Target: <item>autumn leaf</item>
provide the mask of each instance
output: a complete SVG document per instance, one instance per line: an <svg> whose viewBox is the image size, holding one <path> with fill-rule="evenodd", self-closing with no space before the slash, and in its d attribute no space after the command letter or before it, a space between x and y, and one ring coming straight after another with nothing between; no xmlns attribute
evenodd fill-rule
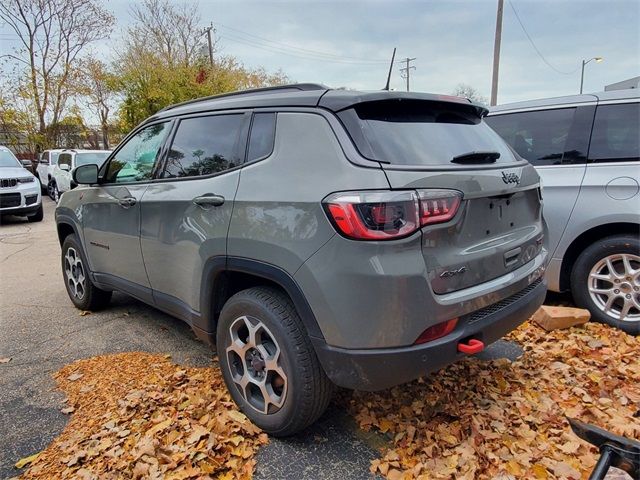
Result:
<svg viewBox="0 0 640 480"><path fill-rule="evenodd" d="M25 457L21 459L15 464L15 468L20 469L21 469L30 464L34 462L40 455L40 453L36 453L27 457Z"/></svg>
<svg viewBox="0 0 640 480"><path fill-rule="evenodd" d="M8 363L13 359L10 357L0 357L0 364L3 364Z"/></svg>
<svg viewBox="0 0 640 480"><path fill-rule="evenodd" d="M83 310L79 312L79 315L82 316L86 316L91 314L91 311Z"/></svg>

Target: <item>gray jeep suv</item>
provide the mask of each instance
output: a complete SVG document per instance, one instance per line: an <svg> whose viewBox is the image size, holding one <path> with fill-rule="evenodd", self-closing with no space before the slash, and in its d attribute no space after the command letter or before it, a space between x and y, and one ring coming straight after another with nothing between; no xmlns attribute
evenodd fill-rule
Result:
<svg viewBox="0 0 640 480"><path fill-rule="evenodd" d="M313 423L328 405L333 385L376 391L409 381L482 349L525 321L544 301L546 253L539 178L534 168L513 154L505 142L482 121L487 109L460 98L417 93L341 91L310 83L235 93L191 101L164 109L137 127L99 168L93 164L76 168L73 180L81 186L62 195L56 214L64 280L71 300L80 309L105 307L113 290L122 291L188 322L199 337L216 345L220 367L233 399L250 419L272 435L289 435Z"/></svg>
<svg viewBox="0 0 640 480"><path fill-rule="evenodd" d="M493 108L486 120L513 148L516 152L535 166L543 181L545 202L545 218L549 225L549 250L552 256L546 274L551 291L570 291L577 305L590 310L594 319L620 328L632 334L640 334L640 163L640 97L636 90L621 90L508 104Z"/></svg>

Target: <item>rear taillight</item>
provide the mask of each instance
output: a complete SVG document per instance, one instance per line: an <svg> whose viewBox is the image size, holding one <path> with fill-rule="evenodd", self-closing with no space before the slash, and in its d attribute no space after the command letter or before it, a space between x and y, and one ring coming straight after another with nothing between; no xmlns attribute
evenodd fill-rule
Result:
<svg viewBox="0 0 640 480"><path fill-rule="evenodd" d="M458 320L458 317L450 320L437 324L428 328L418 337L414 343L414 345L421 344L437 339L449 334L454 330Z"/></svg>
<svg viewBox="0 0 640 480"><path fill-rule="evenodd" d="M459 207L461 200L461 193L457 191L447 190L420 190L418 193L420 201L420 218L422 226L430 224L445 222L453 218Z"/></svg>
<svg viewBox="0 0 640 480"><path fill-rule="evenodd" d="M350 238L366 240L383 240L403 237L415 232L418 227L418 199L415 191L369 191L367 192L350 192L333 194L325 199L324 204L332 221L340 233Z"/></svg>
<svg viewBox="0 0 640 480"><path fill-rule="evenodd" d="M411 191L370 191L335 193L326 198L323 203L330 219L340 233L349 238L361 240L384 240L401 238L410 235L422 226L445 222L453 218L460 205L462 196L460 192L452 190L413 190Z"/></svg>

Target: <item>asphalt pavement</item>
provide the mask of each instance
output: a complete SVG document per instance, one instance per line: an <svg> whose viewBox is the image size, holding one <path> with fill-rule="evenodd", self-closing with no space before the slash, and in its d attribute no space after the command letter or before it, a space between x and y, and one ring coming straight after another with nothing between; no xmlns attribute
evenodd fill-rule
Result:
<svg viewBox="0 0 640 480"><path fill-rule="evenodd" d="M61 413L63 394L57 390L51 375L64 365L83 358L110 353L136 351L170 354L174 362L196 366L211 365L214 352L206 345L197 340L186 324L123 294L115 294L109 309L81 317L67 297L61 274L60 248L55 230L54 215L55 204L46 197L44 222L30 224L25 218L5 218L0 228L0 358L12 358L8 363L0 363L0 479L7 479L20 474L13 466L17 460L42 450L62 431L69 417ZM360 432L351 417L333 404L322 418L312 427L298 436L282 440L274 439L258 452L255 479L370 479L369 464L385 441L382 436ZM516 345L499 341L484 352L488 358L517 357L521 352Z"/></svg>

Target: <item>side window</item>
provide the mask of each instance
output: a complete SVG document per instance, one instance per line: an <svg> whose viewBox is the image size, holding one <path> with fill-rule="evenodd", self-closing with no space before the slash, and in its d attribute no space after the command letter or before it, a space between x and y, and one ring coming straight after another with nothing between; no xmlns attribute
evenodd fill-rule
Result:
<svg viewBox="0 0 640 480"><path fill-rule="evenodd" d="M566 164L565 157L567 153L565 148L576 110L575 108L556 109L533 111L491 116L486 118L486 122L521 156L536 166Z"/></svg>
<svg viewBox="0 0 640 480"><path fill-rule="evenodd" d="M628 104L607 105L597 106L589 153L589 159L598 162L635 161L640 160L640 103L626 103Z"/></svg>
<svg viewBox="0 0 640 480"><path fill-rule="evenodd" d="M58 162L58 166L65 165L67 165L71 170L72 160L72 155L68 153L63 153L59 155Z"/></svg>
<svg viewBox="0 0 640 480"><path fill-rule="evenodd" d="M52 165L52 166L57 164L60 153L58 152L49 152L48 157L50 160L50 165Z"/></svg>
<svg viewBox="0 0 640 480"><path fill-rule="evenodd" d="M241 163L238 156L238 142L245 118L245 114L231 114L190 118L181 120L174 138L171 147L162 176L164 178L177 178L209 175L221 172L237 166Z"/></svg>
<svg viewBox="0 0 640 480"><path fill-rule="evenodd" d="M157 160L158 154L167 134L169 130L169 123L160 123L146 127L132 137L123 145L109 162L104 178L104 183L123 183L139 181L146 181L151 179L154 165Z"/></svg>
<svg viewBox="0 0 640 480"><path fill-rule="evenodd" d="M273 149L275 139L276 113L258 113L253 116L253 120L249 140L249 145L247 159L248 162L260 159L270 155Z"/></svg>

